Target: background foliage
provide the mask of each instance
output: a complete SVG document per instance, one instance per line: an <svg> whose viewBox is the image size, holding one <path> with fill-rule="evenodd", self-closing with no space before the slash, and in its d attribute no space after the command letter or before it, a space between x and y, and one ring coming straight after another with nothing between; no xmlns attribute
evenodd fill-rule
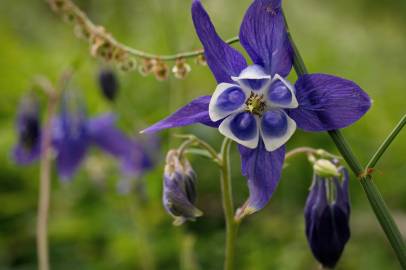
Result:
<svg viewBox="0 0 406 270"><path fill-rule="evenodd" d="M74 63L79 66L71 87L81 89L91 115L114 109L120 116L120 125L132 134L159 119L196 96L209 93L216 85L208 69L191 63L193 71L183 82L175 79L158 83L152 76L145 78L136 73L120 73L121 93L116 105L111 106L100 96L95 78L101 63L89 57L87 44L73 37L72 29L51 12L44 1L0 1L0 85L2 96L0 100L0 259L0 269L36 269L35 226L38 183L38 166L18 167L10 160L10 151L15 142L14 119L19 98L30 86L32 77L37 74L44 74L55 80L64 69ZM54 269L140 269L147 263L149 250L158 269L221 269L224 237L218 174L209 161L198 158L192 160L199 177L199 207L206 213L202 219L179 228L171 226L171 219L164 213L161 203L162 152L159 168L144 178L146 197L135 194L124 196L117 193L116 185L119 175L114 161L95 150L92 156L71 183L61 184L54 176L50 225L51 263ZM285 10L292 32L310 71L335 74L354 80L374 98L374 107L360 122L344 131L362 161L366 161L405 111L406 57L404 50L406 43L406 2L402 0L384 1L359 0L355 1L285 0ZM311 177L311 169L303 157L290 162L284 173L279 187L269 206L259 213L245 220L239 231L237 264L240 269L280 269L289 270L317 268L305 241L302 211ZM157 0L82 0L77 2L95 22L106 26L120 41L150 52L169 53L200 48L199 43L193 30L189 10L190 1L182 0L161 1ZM376 221L359 184L353 179L351 186L353 213L351 223L353 235L337 269L398 269L398 264ZM406 133L402 133L378 166L375 179L393 212L404 235L406 235L406 165L403 158L406 148ZM236 35L243 15L250 1L206 0L205 4L224 39ZM327 134L310 134L298 132L288 144L289 149L304 145L336 151ZM247 196L245 180L240 176L238 156L233 154L233 177L235 200L239 206ZM216 131L205 127L195 126L182 131L195 133L218 146L221 138ZM166 131L162 139L164 150L177 146L179 142Z"/></svg>

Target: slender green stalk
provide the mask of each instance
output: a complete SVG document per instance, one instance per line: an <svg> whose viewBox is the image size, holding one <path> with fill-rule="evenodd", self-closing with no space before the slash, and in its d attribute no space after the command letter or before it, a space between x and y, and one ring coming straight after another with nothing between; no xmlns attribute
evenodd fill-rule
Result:
<svg viewBox="0 0 406 270"><path fill-rule="evenodd" d="M401 131L404 126L405 126L406 122L406 114L405 114L400 121L378 149L371 159L366 167L368 169L370 169L374 168L379 160L388 148L393 141Z"/></svg>
<svg viewBox="0 0 406 270"><path fill-rule="evenodd" d="M406 250L405 243L400 232L389 211L384 200L376 186L374 184L370 175L364 173L363 167L353 153L349 145L342 134L339 130L334 130L329 132L329 134L333 140L336 146L352 170L360 180L360 181L372 208L393 249L394 250L403 269L406 269ZM299 77L308 73L306 67L289 31L288 29L290 42L291 42L294 55L294 67ZM393 135L394 136L389 136L389 140L378 153L376 157L372 159L373 163L377 162L396 135L399 134L402 124L400 124Z"/></svg>
<svg viewBox="0 0 406 270"><path fill-rule="evenodd" d="M129 212L133 220L136 227L137 231L136 239L139 245L140 251L139 250L140 258L139 256L140 265L143 270L152 270L156 269L156 266L154 258L153 250L150 244L149 237L149 232L146 217L144 213L146 209L145 210L141 204L140 206L140 200L137 194L132 193L129 197L126 198L126 202L128 206Z"/></svg>
<svg viewBox="0 0 406 270"><path fill-rule="evenodd" d="M230 165L229 156L231 143L231 139L225 138L223 142L221 153L222 160L221 175L221 181L223 204L224 212L225 216L226 230L226 240L225 255L224 270L232 270L234 265L235 246L237 230L237 224L234 220L234 206L232 192L232 187L230 171Z"/></svg>

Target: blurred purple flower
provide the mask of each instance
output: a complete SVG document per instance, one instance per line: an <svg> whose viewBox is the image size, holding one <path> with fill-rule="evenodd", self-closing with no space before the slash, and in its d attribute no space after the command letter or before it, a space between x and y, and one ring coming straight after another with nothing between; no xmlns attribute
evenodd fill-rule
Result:
<svg viewBox="0 0 406 270"><path fill-rule="evenodd" d="M92 118L88 119L83 105L78 98L71 94L73 92L65 92L62 98L60 113L53 121L52 140L52 144L56 154L56 161L58 174L63 181L71 179L83 161L91 146L95 146L110 154L120 161L122 174L124 179L141 177L147 171L152 169L154 165L154 159L147 148L149 144L142 144L129 137L116 127L116 117L112 114L105 114ZM39 152L34 156L32 151L25 151L19 156L19 160L28 160L32 161L39 158ZM26 113L20 113L19 121L26 125L29 122ZM154 145L156 144L155 139L151 139ZM20 149L20 142L15 149Z"/></svg>
<svg viewBox="0 0 406 270"><path fill-rule="evenodd" d="M167 118L144 130L150 133L164 129L200 123L219 128L220 133L238 143L242 161L242 174L248 178L250 197L240 210L239 215L251 214L263 208L269 201L280 179L285 153L285 144L294 133L297 127L307 131L324 131L338 129L351 125L367 112L371 104L369 96L354 82L330 75L320 74L311 74L300 77L294 86L285 80L292 67L292 52L281 8L281 0L254 0L246 13L240 29L240 41L255 64L248 66L243 56L219 37L200 1L195 0L192 5L192 14L196 31L204 47L207 62L218 83L217 87L212 96L199 97Z"/></svg>
<svg viewBox="0 0 406 270"><path fill-rule="evenodd" d="M39 156L41 151L41 125L39 103L35 96L30 95L28 96L24 96L20 104L16 123L16 127L18 138L18 144L14 147L12 155L16 163L22 165L26 165L31 163L36 160Z"/></svg>
<svg viewBox="0 0 406 270"><path fill-rule="evenodd" d="M339 259L350 236L349 220L350 214L350 204L348 190L348 179L349 181L348 171L342 167L339 171L343 179L341 184L339 177L327 178L315 175L311 190L307 199L305 210L306 235L308 240L309 245L315 258L325 267L333 269ZM328 192L326 186L329 186L330 192Z"/></svg>

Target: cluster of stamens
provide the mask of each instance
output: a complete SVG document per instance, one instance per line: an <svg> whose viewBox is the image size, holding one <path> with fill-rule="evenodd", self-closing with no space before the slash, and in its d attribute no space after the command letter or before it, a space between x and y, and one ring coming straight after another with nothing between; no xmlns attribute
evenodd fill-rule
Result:
<svg viewBox="0 0 406 270"><path fill-rule="evenodd" d="M246 108L245 111L249 112L256 115L260 116L264 113L266 106L266 104L264 100L264 95L262 94L259 95L252 92L251 92L250 96L247 100L245 104L246 104Z"/></svg>

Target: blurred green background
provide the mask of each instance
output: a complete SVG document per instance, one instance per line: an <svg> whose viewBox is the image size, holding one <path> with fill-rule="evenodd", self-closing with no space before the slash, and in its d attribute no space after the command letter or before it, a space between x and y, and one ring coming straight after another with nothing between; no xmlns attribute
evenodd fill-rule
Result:
<svg viewBox="0 0 406 270"><path fill-rule="evenodd" d="M153 76L143 77L136 72L120 73L121 93L115 106L111 106L100 96L95 77L102 63L90 57L86 43L74 37L72 28L51 11L45 1L14 0L0 2L0 158L0 269L36 269L35 231L39 166L17 167L10 158L10 152L16 140L14 121L19 98L30 89L33 76L41 74L56 80L62 71L74 63L81 62L70 87L82 90L91 115L113 110L120 115L120 125L131 134L158 120L194 97L214 91L215 82L208 69L190 62L193 72L183 81L172 78L165 82L157 82ZM50 254L52 269L154 269L222 269L224 233L218 172L209 161L198 158L191 159L199 176L198 205L206 214L196 222L174 228L161 205L161 180L164 153L171 147L176 147L180 142L165 131L162 135L163 150L158 168L141 180L145 185L147 196L141 200L134 194L124 196L117 193L116 186L119 175L115 161L95 150L72 182L67 184L60 183L54 172L50 216ZM292 33L310 71L334 74L354 80L374 99L374 106L364 119L343 131L360 159L365 162L405 112L406 82L406 1L350 0L333 1L317 0L285 0L284 5ZM237 269L275 269L292 270L318 269L304 238L303 208L312 172L305 158L301 157L291 161L271 202L264 210L246 219L239 230L237 258ZM103 25L124 43L145 51L165 54L201 48L192 27L189 9L190 0L82 0L77 2L96 23ZM353 211L351 222L352 235L337 269L401 269L368 204L361 187L354 178L351 184ZM375 179L402 231L406 236L406 133L402 133L378 165ZM203 0L220 34L225 38L235 36L244 13L251 1ZM311 146L337 153L328 135L297 132L287 147ZM245 180L240 174L238 155L234 148L232 165L235 202L240 206L248 196ZM195 126L176 131L194 133L219 147L221 138L216 130L201 126ZM100 169L102 177L95 177Z"/></svg>

